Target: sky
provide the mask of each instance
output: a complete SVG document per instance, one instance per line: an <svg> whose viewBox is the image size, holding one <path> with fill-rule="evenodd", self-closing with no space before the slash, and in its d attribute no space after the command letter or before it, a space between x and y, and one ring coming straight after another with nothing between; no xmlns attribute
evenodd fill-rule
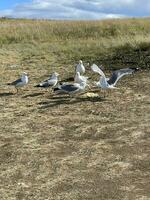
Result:
<svg viewBox="0 0 150 200"><path fill-rule="evenodd" d="M135 17L143 17L150 16L150 0L0 0L0 17L4 17L25 18L33 18L56 19L100 19L112 18Z"/></svg>

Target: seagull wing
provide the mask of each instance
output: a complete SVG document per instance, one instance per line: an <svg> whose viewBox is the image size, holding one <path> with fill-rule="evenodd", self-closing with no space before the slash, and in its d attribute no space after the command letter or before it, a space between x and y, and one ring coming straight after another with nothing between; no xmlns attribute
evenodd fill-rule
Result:
<svg viewBox="0 0 150 200"><path fill-rule="evenodd" d="M129 68L125 68L118 70L114 71L108 81L107 81L109 85L116 85L116 84L120 78L124 76L125 75L131 74L136 70Z"/></svg>
<svg viewBox="0 0 150 200"><path fill-rule="evenodd" d="M60 84L55 88L53 89L55 93L56 91L58 94L71 93L76 91L79 90L79 84L75 83L76 84L69 84L65 83L61 85Z"/></svg>
<svg viewBox="0 0 150 200"><path fill-rule="evenodd" d="M49 86L48 81L49 80L45 80L41 82L34 87L48 87Z"/></svg>
<svg viewBox="0 0 150 200"><path fill-rule="evenodd" d="M70 84L66 85L62 85L61 88L62 90L68 92L68 93L76 91L80 88L79 87L77 84Z"/></svg>
<svg viewBox="0 0 150 200"><path fill-rule="evenodd" d="M41 82L37 85L35 86L38 87L49 87L55 85L57 80L56 79L52 79L50 78L48 79L47 79Z"/></svg>
<svg viewBox="0 0 150 200"><path fill-rule="evenodd" d="M16 86L20 83L22 82L21 78L18 79L10 83L7 84L10 85Z"/></svg>
<svg viewBox="0 0 150 200"><path fill-rule="evenodd" d="M101 69L95 64L94 63L91 67L92 71L96 72L97 73L101 76L105 77L105 75Z"/></svg>

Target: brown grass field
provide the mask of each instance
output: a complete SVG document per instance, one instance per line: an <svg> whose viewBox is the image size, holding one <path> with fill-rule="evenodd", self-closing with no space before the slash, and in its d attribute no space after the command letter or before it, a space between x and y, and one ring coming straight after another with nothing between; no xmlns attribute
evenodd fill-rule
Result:
<svg viewBox="0 0 150 200"><path fill-rule="evenodd" d="M0 53L0 155L0 200L116 200L150 200L150 195L150 74L150 62L150 19L110 20L87 22L46 21L0 19L0 42L1 46ZM118 83L118 90L114 90L107 97L103 98L100 90L96 90L97 97L90 97L85 94L70 99L67 95L60 96L44 89L35 88L34 85L55 70L60 74L60 80L73 76L74 64L81 58L85 64L89 63L104 64L106 73L110 74L112 69L130 66L136 66L141 67L141 71L123 78ZM19 94L15 94L15 89L6 83L15 80L22 71L26 71L29 75L29 84L21 90ZM92 73L90 69L86 69L86 75L91 77L90 81L95 81L99 77ZM95 36L88 32L95 27ZM39 33L34 27L39 27Z"/></svg>

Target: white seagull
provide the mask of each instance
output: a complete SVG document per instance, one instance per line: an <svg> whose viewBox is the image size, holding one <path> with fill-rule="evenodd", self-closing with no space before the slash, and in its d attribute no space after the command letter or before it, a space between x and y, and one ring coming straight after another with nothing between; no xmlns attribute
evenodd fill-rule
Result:
<svg viewBox="0 0 150 200"><path fill-rule="evenodd" d="M7 84L10 85L15 86L15 87L17 91L18 94L18 87L22 87L28 83L28 77L26 72L23 72L20 77L20 78L10 83Z"/></svg>
<svg viewBox="0 0 150 200"><path fill-rule="evenodd" d="M76 72L74 79L75 84L76 83L80 83L79 84L82 82L87 82L88 78L89 77L82 76L81 77L80 72Z"/></svg>
<svg viewBox="0 0 150 200"><path fill-rule="evenodd" d="M131 74L135 71L140 70L137 68L125 68L117 70L115 70L109 78L106 78L106 77L103 71L95 64L94 63L91 67L92 70L100 75L100 78L98 82L95 82L95 84L99 87L103 89L113 89L117 88L115 86L119 79L125 75Z"/></svg>
<svg viewBox="0 0 150 200"><path fill-rule="evenodd" d="M56 88L54 88L54 92L56 92L58 94L69 94L70 96L74 94L83 92L84 91L87 84L85 83L87 82L82 82L79 84L80 83L75 83L71 84L67 83L65 85L65 83L62 85L58 85L58 87Z"/></svg>
<svg viewBox="0 0 150 200"><path fill-rule="evenodd" d="M85 73L85 68L83 64L82 60L79 60L79 62L76 66L75 69L75 73L78 72L82 73L81 74Z"/></svg>
<svg viewBox="0 0 150 200"><path fill-rule="evenodd" d="M41 82L34 87L42 87L47 88L48 87L52 87L56 86L56 85L58 82L58 75L60 75L56 72L53 72L51 76L50 74L50 77L47 79Z"/></svg>

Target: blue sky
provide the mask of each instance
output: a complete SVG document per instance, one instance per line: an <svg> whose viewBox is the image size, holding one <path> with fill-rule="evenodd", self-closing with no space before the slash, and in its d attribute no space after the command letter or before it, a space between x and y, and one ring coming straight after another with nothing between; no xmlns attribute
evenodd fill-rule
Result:
<svg viewBox="0 0 150 200"><path fill-rule="evenodd" d="M30 1L20 0L1 0L0 3L0 9L3 10L1 9L6 9L14 7L16 4L21 3L28 2Z"/></svg>
<svg viewBox="0 0 150 200"><path fill-rule="evenodd" d="M110 18L133 17L144 17L150 15L150 0L1 0L0 5L0 16L23 18L36 18L59 19L98 19Z"/></svg>

